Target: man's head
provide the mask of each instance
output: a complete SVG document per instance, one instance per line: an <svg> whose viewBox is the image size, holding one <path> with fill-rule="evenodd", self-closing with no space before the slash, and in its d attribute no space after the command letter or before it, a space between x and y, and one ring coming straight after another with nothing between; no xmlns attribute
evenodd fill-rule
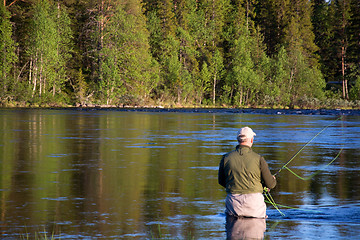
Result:
<svg viewBox="0 0 360 240"><path fill-rule="evenodd" d="M237 139L239 143L239 144L244 145L250 146L251 147L253 143L253 139L256 135L251 128L247 127L244 127L240 129L237 134Z"/></svg>

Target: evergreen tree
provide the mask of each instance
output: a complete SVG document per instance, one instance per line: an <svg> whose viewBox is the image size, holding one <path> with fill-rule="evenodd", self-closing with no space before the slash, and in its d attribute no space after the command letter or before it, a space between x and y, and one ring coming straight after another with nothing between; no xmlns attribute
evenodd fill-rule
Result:
<svg viewBox="0 0 360 240"><path fill-rule="evenodd" d="M348 52L347 56L348 56L349 80L350 86L354 85L354 91L359 93L357 95L353 95L353 99L360 99L359 85L360 73L360 53L359 55L360 49L360 1L353 0L349 3L351 4L350 8L350 14L349 37L349 43Z"/></svg>
<svg viewBox="0 0 360 240"><path fill-rule="evenodd" d="M318 47L317 53L319 57L320 68L327 82L335 81L334 76L334 72L337 68L334 61L334 57L332 43L334 33L333 28L333 21L331 12L332 10L329 6L328 1L324 0L315 0L314 3L312 18L312 23L314 27L315 43Z"/></svg>
<svg viewBox="0 0 360 240"><path fill-rule="evenodd" d="M103 34L102 45L100 52L101 60L100 85L100 89L106 100L107 105L115 102L119 102L119 98L124 98L131 96L130 100L141 101L149 100L152 90L157 86L158 76L157 64L152 58L150 53L148 40L149 36L146 26L146 21L142 13L139 0L130 0L117 5L117 7L106 26L102 30Z"/></svg>
<svg viewBox="0 0 360 240"><path fill-rule="evenodd" d="M171 0L160 0L158 4L159 11L158 12L161 21L162 29L164 36L173 36L175 35L176 27L176 20L174 10L174 2Z"/></svg>
<svg viewBox="0 0 360 240"><path fill-rule="evenodd" d="M208 68L208 66L206 62L204 62L202 67L201 69L199 81L195 83L195 86L197 90L196 92L199 105L200 104L201 104L203 100L203 97L210 87L211 83L210 84L211 78L211 74Z"/></svg>
<svg viewBox="0 0 360 240"><path fill-rule="evenodd" d="M349 68L347 56L347 53L349 45L349 35L348 30L349 32L350 19L351 15L350 14L350 0L336 0L330 4L334 4L334 10L335 8L334 14L335 26L334 30L335 34L333 43L333 47L335 48L337 64L339 72L338 78L341 79L342 85L342 97L346 99L350 98L349 97L348 88L348 78L347 73Z"/></svg>
<svg viewBox="0 0 360 240"><path fill-rule="evenodd" d="M134 103L143 104L153 98L162 101L181 104L229 104L242 105L277 104L294 106L323 96L324 78L329 82L338 81L343 83L342 97L356 99L360 72L359 53L359 13L360 5L358 0L292 0L270 0L266 1L248 0L143 0L38 0L8 2L0 12L2 17L0 24L2 39L0 46L1 56L1 99L28 100L32 97L42 102L65 102L71 97L82 104L93 103L119 104ZM23 89L28 89L27 96Z"/></svg>
<svg viewBox="0 0 360 240"><path fill-rule="evenodd" d="M55 6L54 12L55 16L55 22L57 30L57 62L55 67L56 75L55 80L53 84L52 91L53 96L55 96L56 92L60 93L65 90L66 85L70 80L71 74L70 76L71 66L70 61L74 52L73 32L71 28L71 20L67 12L67 8L63 5L61 5L59 1ZM68 100L65 93L60 94L65 98L64 100Z"/></svg>
<svg viewBox="0 0 360 240"><path fill-rule="evenodd" d="M5 6L1 4L0 7L0 66L0 100L5 97L9 96L9 92L12 88L13 82L15 80L11 75L11 71L12 71L17 60L17 57L15 53L15 43L12 38L12 26L10 20L10 14L7 10Z"/></svg>
<svg viewBox="0 0 360 240"><path fill-rule="evenodd" d="M291 7L292 1L288 0L269 0L267 1L258 1L256 4L256 12L255 21L261 29L261 32L264 36L264 41L267 47L267 54L274 57L283 45L285 41L285 30L289 22L291 15Z"/></svg>
<svg viewBox="0 0 360 240"><path fill-rule="evenodd" d="M160 66L161 72L159 86L156 93L161 96L160 98L166 101L176 101L180 104L183 96L185 98L188 81L190 79L188 70L182 65L185 58L181 61L180 58L180 41L177 37L177 27L174 3L170 0L163 0L158 2L154 1L146 1L145 7L148 7L146 12L148 17L148 26L150 34L150 38L151 52L158 62L162 64ZM179 33L184 41L189 40L186 31L182 31L179 28Z"/></svg>
<svg viewBox="0 0 360 240"><path fill-rule="evenodd" d="M284 31L285 34L284 39L284 43L288 52L293 52L300 51L301 53L306 59L310 65L315 66L317 65L317 57L314 55L318 48L315 44L315 36L313 32L313 27L311 21L312 7L310 2L306 0L294 0L291 5L291 15L288 23L287 21L287 26Z"/></svg>

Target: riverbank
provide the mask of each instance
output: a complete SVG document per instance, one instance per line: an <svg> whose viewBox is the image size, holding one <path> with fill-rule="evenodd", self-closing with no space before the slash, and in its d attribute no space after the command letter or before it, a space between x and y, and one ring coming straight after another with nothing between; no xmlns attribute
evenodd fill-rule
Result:
<svg viewBox="0 0 360 240"><path fill-rule="evenodd" d="M63 103L33 103L25 101L18 102L16 101L0 101L0 108L39 109L71 109L92 110L96 109L126 111L154 111L158 112L162 111L191 112L207 112L240 113L253 113L276 114L293 114L316 115L360 115L360 101L349 101L349 100L329 98L329 99L321 101L307 101L294 106L268 105L251 105L243 106L227 105L223 104L214 106L205 105L181 104L170 102L157 102L153 101L144 103L111 105L88 103L82 104L76 103L72 105Z"/></svg>
<svg viewBox="0 0 360 240"><path fill-rule="evenodd" d="M84 111L94 111L98 110L111 111L151 112L169 112L192 113L212 113L235 114L256 114L279 115L331 115L338 116L342 115L347 116L360 116L360 109L300 109L278 108L260 108L252 107L254 108L216 107L175 107L151 106L120 106L98 105L94 105L92 106L41 106L33 107L35 106L25 107L11 107L7 106L7 107L2 106L1 108L8 109L52 109L57 110L69 109Z"/></svg>

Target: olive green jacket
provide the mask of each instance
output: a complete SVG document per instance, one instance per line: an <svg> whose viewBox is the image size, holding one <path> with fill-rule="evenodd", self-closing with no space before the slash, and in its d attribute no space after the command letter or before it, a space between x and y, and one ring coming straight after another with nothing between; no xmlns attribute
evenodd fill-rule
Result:
<svg viewBox="0 0 360 240"><path fill-rule="evenodd" d="M263 185L271 189L276 186L276 179L272 175L264 158L260 155L252 151L250 147L242 145L238 145L234 151L228 153L223 156L219 165L218 177L218 181L220 185L226 188L227 193L234 194L263 193Z"/></svg>

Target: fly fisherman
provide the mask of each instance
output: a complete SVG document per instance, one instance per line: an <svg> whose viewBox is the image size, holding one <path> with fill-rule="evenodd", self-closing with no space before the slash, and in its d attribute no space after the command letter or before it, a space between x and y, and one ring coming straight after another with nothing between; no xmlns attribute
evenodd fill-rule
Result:
<svg viewBox="0 0 360 240"><path fill-rule="evenodd" d="M227 196L225 201L226 209L226 213L231 216L240 217L245 217L266 218L266 206L262 192L264 186L270 189L274 188L276 185L276 178L272 175L264 158L252 150L253 140L256 135L250 127L243 127L238 131L237 138L239 144L234 151L229 152L223 156L219 165L218 177L218 181L220 185L226 188Z"/></svg>

